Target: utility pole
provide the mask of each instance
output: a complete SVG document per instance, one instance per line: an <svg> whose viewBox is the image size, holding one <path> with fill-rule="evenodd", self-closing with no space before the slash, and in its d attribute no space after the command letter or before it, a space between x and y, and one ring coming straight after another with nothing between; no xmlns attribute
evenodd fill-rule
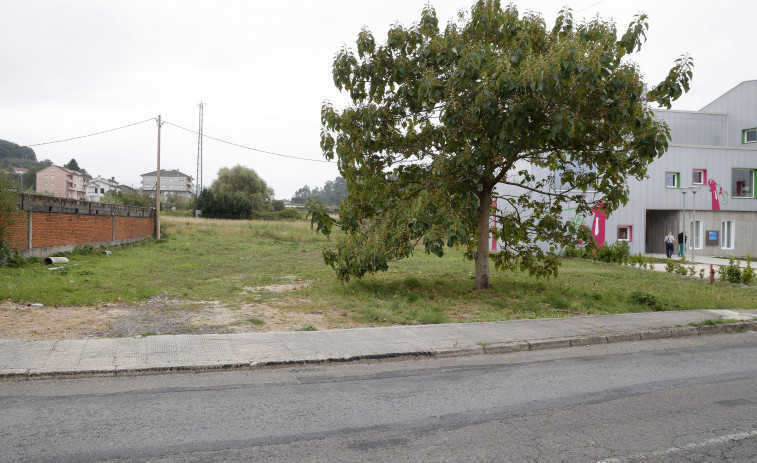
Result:
<svg viewBox="0 0 757 463"><path fill-rule="evenodd" d="M201 101L199 104L199 118L198 141L197 167L196 182L195 211L195 217L198 207L199 197L202 191L203 183L203 113L205 104Z"/></svg>
<svg viewBox="0 0 757 463"><path fill-rule="evenodd" d="M157 156L156 187L155 192L156 190L156 239L161 239L160 220L160 159L161 137L161 129L162 125L161 116L159 115L157 119L158 132L157 143Z"/></svg>

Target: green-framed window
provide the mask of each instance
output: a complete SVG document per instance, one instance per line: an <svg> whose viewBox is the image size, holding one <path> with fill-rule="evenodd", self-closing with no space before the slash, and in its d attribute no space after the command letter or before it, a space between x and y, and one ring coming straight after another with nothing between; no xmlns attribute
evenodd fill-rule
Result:
<svg viewBox="0 0 757 463"><path fill-rule="evenodd" d="M666 188L680 188L680 172L665 172L665 184Z"/></svg>
<svg viewBox="0 0 757 463"><path fill-rule="evenodd" d="M743 144L752 143L757 143L757 128L749 128L751 129L746 129L742 131L742 142Z"/></svg>

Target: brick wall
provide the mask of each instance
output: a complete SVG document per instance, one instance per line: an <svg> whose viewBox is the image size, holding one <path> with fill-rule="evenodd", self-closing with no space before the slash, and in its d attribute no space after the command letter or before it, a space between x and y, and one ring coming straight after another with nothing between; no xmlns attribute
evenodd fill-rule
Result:
<svg viewBox="0 0 757 463"><path fill-rule="evenodd" d="M17 209L13 214L13 220L4 238L11 248L26 257L32 256L45 257L60 251L67 252L85 245L117 245L147 239L154 236L155 220L153 209L97 203L34 195L22 194L19 198Z"/></svg>

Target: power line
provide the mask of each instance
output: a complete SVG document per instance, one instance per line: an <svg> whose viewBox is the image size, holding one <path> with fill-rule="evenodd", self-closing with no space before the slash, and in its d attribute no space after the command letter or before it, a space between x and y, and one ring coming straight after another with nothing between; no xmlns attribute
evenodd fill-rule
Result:
<svg viewBox="0 0 757 463"><path fill-rule="evenodd" d="M205 138L211 139L222 143L241 148L253 151L276 156L281 157L306 161L317 162L330 163L332 162L328 160L307 158L277 153L247 146L231 142L203 134L202 136ZM166 124L197 135L201 135L199 133L190 129L166 121L162 121Z"/></svg>
<svg viewBox="0 0 757 463"><path fill-rule="evenodd" d="M31 147L46 145L65 142L90 137L123 129L138 125L147 122L155 120L155 118L151 118L142 121L115 128L102 131L94 133L70 138L47 142L41 143L24 145L10 148L2 148L2 150L10 151L12 149L30 148Z"/></svg>
<svg viewBox="0 0 757 463"><path fill-rule="evenodd" d="M599 4L604 2L606 0L601 0L597 2L583 8L576 11L574 12L577 13L586 10Z"/></svg>

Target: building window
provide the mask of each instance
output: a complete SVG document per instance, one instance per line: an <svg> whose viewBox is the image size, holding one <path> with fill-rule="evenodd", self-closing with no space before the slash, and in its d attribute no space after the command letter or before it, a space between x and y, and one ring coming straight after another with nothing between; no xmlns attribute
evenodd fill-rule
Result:
<svg viewBox="0 0 757 463"><path fill-rule="evenodd" d="M665 177L665 182L666 188L680 188L680 173L676 172L666 172Z"/></svg>
<svg viewBox="0 0 757 463"><path fill-rule="evenodd" d="M734 221L723 221L721 228L721 249L734 249Z"/></svg>
<svg viewBox="0 0 757 463"><path fill-rule="evenodd" d="M732 198L754 198L754 170L750 169L732 169Z"/></svg>
<svg viewBox="0 0 757 463"><path fill-rule="evenodd" d="M565 174L568 171L572 172L574 177L579 175L596 172L596 168L588 166L579 165L577 166L572 166L568 168L554 171L554 175L555 191L572 191L570 190L582 191L573 187L564 180ZM187 189L191 191L191 178L187 178ZM592 186L589 186L585 192L593 192L595 191Z"/></svg>
<svg viewBox="0 0 757 463"><path fill-rule="evenodd" d="M617 238L618 241L622 241L631 242L632 240L632 226L628 225L623 225L619 226L618 225Z"/></svg>
<svg viewBox="0 0 757 463"><path fill-rule="evenodd" d="M706 174L706 170L702 169L693 169L692 174L692 185L704 185L707 181Z"/></svg>
<svg viewBox="0 0 757 463"><path fill-rule="evenodd" d="M757 128L750 128L752 129L747 129L742 131L742 143L746 144L747 143L756 143L757 141Z"/></svg>
<svg viewBox="0 0 757 463"><path fill-rule="evenodd" d="M690 231L689 236L694 238L689 240L689 248L691 249L692 245L696 249L702 249L702 245L703 241L702 239L703 231L703 225L701 220L697 220L695 221L690 221Z"/></svg>

